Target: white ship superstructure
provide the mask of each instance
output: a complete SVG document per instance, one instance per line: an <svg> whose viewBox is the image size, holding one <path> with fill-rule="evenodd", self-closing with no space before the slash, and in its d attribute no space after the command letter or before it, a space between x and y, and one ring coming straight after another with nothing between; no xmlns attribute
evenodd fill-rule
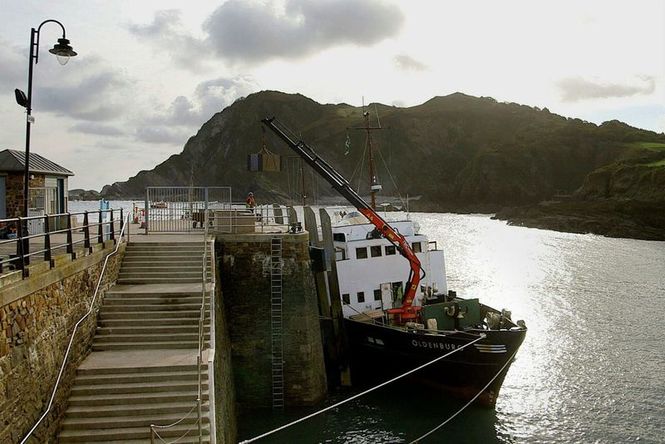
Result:
<svg viewBox="0 0 665 444"><path fill-rule="evenodd" d="M332 227L336 264L344 317L348 317L371 310L384 310L402 305L402 298L409 275L409 270L405 258L401 256L394 245L384 238L372 236L374 228L361 214L352 212ZM391 223L407 240L420 261L426 274L421 282L413 305L421 305L426 292L435 293L447 293L445 273L444 251L438 248L435 241L431 241L424 235L417 232L414 222L407 220L391 221Z"/></svg>

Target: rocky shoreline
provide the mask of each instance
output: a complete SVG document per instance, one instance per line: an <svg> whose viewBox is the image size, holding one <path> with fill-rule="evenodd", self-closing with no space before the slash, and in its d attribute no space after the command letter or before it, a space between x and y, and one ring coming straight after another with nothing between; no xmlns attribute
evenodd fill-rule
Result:
<svg viewBox="0 0 665 444"><path fill-rule="evenodd" d="M665 202L659 204L630 201L616 201L612 200L590 201L581 201L545 202L536 205L505 208L497 212L493 218L506 221L511 225L539 228L572 233L591 233L609 237L648 240L665 241Z"/></svg>

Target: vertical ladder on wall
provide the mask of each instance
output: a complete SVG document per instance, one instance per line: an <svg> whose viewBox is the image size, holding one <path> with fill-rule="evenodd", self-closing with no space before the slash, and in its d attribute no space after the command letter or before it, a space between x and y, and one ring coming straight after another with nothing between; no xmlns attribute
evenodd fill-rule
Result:
<svg viewBox="0 0 665 444"><path fill-rule="evenodd" d="M270 273L271 287L271 338L272 360L272 404L273 408L284 408L284 366L283 351L282 304L283 300L282 293L282 238L276 237L271 239Z"/></svg>

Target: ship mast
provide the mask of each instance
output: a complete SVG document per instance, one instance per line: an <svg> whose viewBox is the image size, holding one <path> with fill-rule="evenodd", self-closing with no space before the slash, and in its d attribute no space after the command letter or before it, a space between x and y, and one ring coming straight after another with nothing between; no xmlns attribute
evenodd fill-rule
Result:
<svg viewBox="0 0 665 444"><path fill-rule="evenodd" d="M382 186L378 181L375 170L373 154L373 150L372 131L384 129L379 125L373 128L370 123L370 112L365 110L364 99L363 97L363 109L364 127L354 127L350 129L363 130L366 132L366 143L368 150L369 183L370 193L370 204L372 209L376 210L376 193L382 190Z"/></svg>

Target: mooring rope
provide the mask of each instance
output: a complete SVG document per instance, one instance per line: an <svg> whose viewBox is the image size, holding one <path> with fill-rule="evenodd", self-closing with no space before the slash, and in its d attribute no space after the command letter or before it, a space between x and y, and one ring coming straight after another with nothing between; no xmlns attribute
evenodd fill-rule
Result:
<svg viewBox="0 0 665 444"><path fill-rule="evenodd" d="M338 407L394 382L418 371L443 359L485 338L485 334L481 333L479 337L461 346L450 352L436 358L409 371L364 391L339 402L308 415L291 422L265 433L250 439L242 441L238 444L248 444L271 435L278 432L323 413Z"/></svg>
<svg viewBox="0 0 665 444"><path fill-rule="evenodd" d="M415 440L410 442L410 444L417 444L423 439L427 437L444 426L453 419L475 401L492 383L511 362L517 353L517 349L501 368L479 392L463 406L451 416L431 430L426 433Z"/></svg>

